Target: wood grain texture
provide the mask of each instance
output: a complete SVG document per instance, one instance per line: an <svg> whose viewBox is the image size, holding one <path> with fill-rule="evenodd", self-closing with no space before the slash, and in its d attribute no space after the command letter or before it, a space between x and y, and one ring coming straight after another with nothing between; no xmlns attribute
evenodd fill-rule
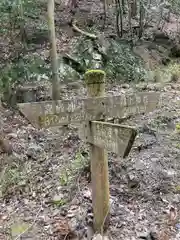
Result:
<svg viewBox="0 0 180 240"><path fill-rule="evenodd" d="M94 230L101 233L104 227L108 226L109 222L109 195L109 183L108 162L108 158L107 151L103 148L97 146L93 144L90 144L90 152L91 170L91 174L92 196L92 200L94 220ZM87 86L88 93L89 97L94 97L93 101L97 101L95 97L100 96L104 96L105 92L105 75L101 74L101 73L96 76L95 72L87 72L85 75L85 79ZM96 111L98 106L94 105L93 109ZM90 130L90 135L93 136L93 134ZM97 114L100 109L98 109ZM88 121L87 125L90 123ZM89 124L89 129L91 129ZM92 112L94 115L93 111Z"/></svg>
<svg viewBox="0 0 180 240"><path fill-rule="evenodd" d="M79 131L79 136L85 141L93 144L102 148L104 148L108 151L116 153L120 156L122 157L126 157L129 153L131 149L135 139L137 132L135 128L128 126L110 123L98 121L92 121L89 126L86 123L85 128L80 128Z"/></svg>
<svg viewBox="0 0 180 240"><path fill-rule="evenodd" d="M159 101L160 97L160 93L154 92L141 92L143 93L129 94L120 96L116 96L98 97L96 93L96 96L97 97L92 97L81 99L62 100L54 101L48 101L32 103L24 103L18 104L19 109L24 116L29 119L29 120L33 125L47 128L61 125L83 121L90 121L102 119L106 117L111 117L120 118L125 117L131 115L144 113L151 112L157 108ZM97 88L96 84L90 84L89 86L95 87L95 91L97 92L98 88ZM56 112L54 115L53 111L55 105ZM90 93L92 90L89 90Z"/></svg>

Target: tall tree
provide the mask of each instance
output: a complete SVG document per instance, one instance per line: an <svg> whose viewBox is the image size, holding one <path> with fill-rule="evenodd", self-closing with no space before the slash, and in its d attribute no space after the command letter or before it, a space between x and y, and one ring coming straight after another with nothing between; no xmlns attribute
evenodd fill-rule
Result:
<svg viewBox="0 0 180 240"><path fill-rule="evenodd" d="M137 13L137 0L132 0L131 3L131 10L132 18L136 17Z"/></svg>
<svg viewBox="0 0 180 240"><path fill-rule="evenodd" d="M52 72L52 99L54 100L58 100L59 98L59 85L58 68L58 60L57 56L56 39L55 31L54 16L54 0L48 0L48 26L49 30L50 46L51 44L50 51L51 60Z"/></svg>
<svg viewBox="0 0 180 240"><path fill-rule="evenodd" d="M131 20L132 18L132 11L131 0L129 0L127 1L128 5L128 19L129 29L131 37L132 38L133 37L132 26Z"/></svg>
<svg viewBox="0 0 180 240"><path fill-rule="evenodd" d="M18 13L19 17L16 19L18 19L18 23L20 31L21 42L22 41L24 45L25 48L26 46L26 41L27 39L25 27L25 21L24 12L23 1L21 0L19 0L17 5L18 9Z"/></svg>
<svg viewBox="0 0 180 240"><path fill-rule="evenodd" d="M122 2L124 1L119 0L115 0L116 6L116 12L117 10L116 15L116 25L117 33L120 38L123 36L123 4Z"/></svg>
<svg viewBox="0 0 180 240"><path fill-rule="evenodd" d="M140 15L139 22L139 38L141 38L143 34L144 29L144 25L145 11L144 6L142 0L140 0L139 15Z"/></svg>

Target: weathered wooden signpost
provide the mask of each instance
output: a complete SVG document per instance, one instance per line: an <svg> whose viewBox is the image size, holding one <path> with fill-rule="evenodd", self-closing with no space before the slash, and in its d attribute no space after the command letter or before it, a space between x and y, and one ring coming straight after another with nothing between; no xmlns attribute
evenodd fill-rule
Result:
<svg viewBox="0 0 180 240"><path fill-rule="evenodd" d="M103 227L108 224L109 208L109 189L108 166L107 151L114 152L123 157L125 157L129 154L137 133L135 128L128 126L104 122L105 117L112 117L121 118L128 115L144 113L153 111L157 106L159 101L160 93L154 92L147 92L127 95L125 96L115 96L109 97L105 96L105 73L100 70L88 70L85 75L85 79L87 86L88 94L88 98L71 100L48 101L40 102L18 104L20 110L26 118L28 118L33 125L37 127L45 127L45 128L67 124L69 123L82 122L82 126L79 133L81 138L90 144L91 175L92 185L92 196L94 219L94 227L96 231L101 232Z"/></svg>

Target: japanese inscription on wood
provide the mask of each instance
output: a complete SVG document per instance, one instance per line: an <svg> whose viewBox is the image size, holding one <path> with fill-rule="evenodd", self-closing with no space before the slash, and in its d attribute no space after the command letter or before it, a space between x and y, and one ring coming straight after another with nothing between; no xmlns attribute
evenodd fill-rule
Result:
<svg viewBox="0 0 180 240"><path fill-rule="evenodd" d="M145 92L141 93L117 96L112 96L91 98L79 99L63 100L59 100L55 102L51 101L38 102L34 103L26 103L18 104L19 108L23 115L29 119L32 124L37 126L44 127L51 127L76 122L98 120L104 119L105 116L119 118L130 115L144 113L153 111L157 106L159 101L160 93L154 92ZM53 113L53 103L56 109L55 113Z"/></svg>
<svg viewBox="0 0 180 240"><path fill-rule="evenodd" d="M89 124L85 125L85 128L80 128L79 131L79 136L84 140L87 142L91 143L102 148L104 148L108 151L114 152L115 153L122 157L126 157L129 153L134 142L137 132L135 128L128 126L121 125L98 121L93 121Z"/></svg>

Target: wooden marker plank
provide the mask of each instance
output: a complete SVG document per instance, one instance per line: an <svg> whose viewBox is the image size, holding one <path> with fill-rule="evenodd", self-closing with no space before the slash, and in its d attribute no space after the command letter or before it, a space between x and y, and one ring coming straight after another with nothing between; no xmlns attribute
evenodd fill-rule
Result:
<svg viewBox="0 0 180 240"><path fill-rule="evenodd" d="M90 153L91 173L92 200L93 212L93 223L94 221L93 227L95 232L102 233L106 229L109 224L109 211L110 205L109 198L110 200L109 193L109 183L108 160L108 155L106 149L97 146L93 144L89 144ZM85 80L87 87L88 96L93 98L105 96L105 72L98 70L90 70L85 73ZM87 125L91 131L90 125L89 127L90 122L88 120Z"/></svg>
<svg viewBox="0 0 180 240"><path fill-rule="evenodd" d="M79 136L84 140L97 146L105 149L108 151L116 153L120 156L122 157L126 157L129 153L131 149L135 139L137 132L135 128L128 126L110 123L98 121L92 121L91 123L90 121L90 126L86 125L85 126L87 127L79 129Z"/></svg>
<svg viewBox="0 0 180 240"><path fill-rule="evenodd" d="M135 93L127 95L116 96L98 97L93 97L81 99L62 100L54 101L48 101L32 103L24 103L18 104L19 109L26 118L34 125L47 128L61 125L83 121L90 121L104 119L104 117L111 117L120 118L131 115L145 113L153 111L157 106L159 102L160 97L160 93L154 92L144 92L140 93ZM53 114L53 104L57 105L56 106L56 114Z"/></svg>

